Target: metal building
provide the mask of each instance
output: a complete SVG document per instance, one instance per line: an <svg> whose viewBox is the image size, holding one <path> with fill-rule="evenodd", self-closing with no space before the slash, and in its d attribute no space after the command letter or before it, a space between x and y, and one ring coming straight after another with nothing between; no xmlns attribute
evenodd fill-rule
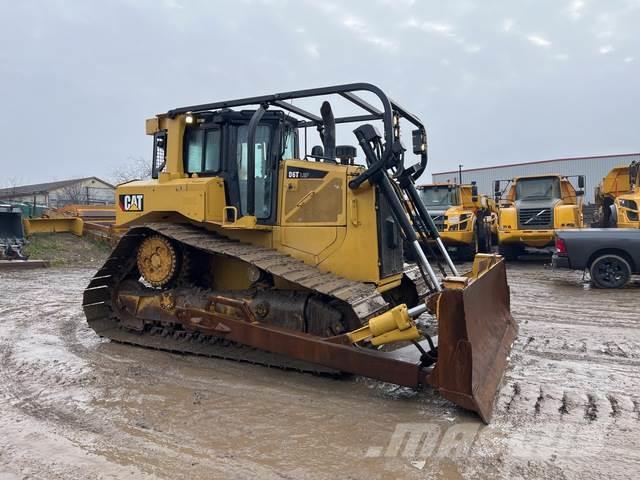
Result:
<svg viewBox="0 0 640 480"><path fill-rule="evenodd" d="M10 187L0 189L0 200L23 202L34 205L42 205L52 208L56 208L71 204L95 204L99 205L114 204L115 192L116 187L98 177L86 177L45 183Z"/></svg>
<svg viewBox="0 0 640 480"><path fill-rule="evenodd" d="M493 196L493 181L498 179L503 180L518 176L556 173L564 175L586 175L586 185L584 199L585 203L594 203L594 189L602 179L613 167L627 165L633 160L640 160L640 153L625 154L563 158L479 168L462 169L462 183L477 182L479 192ZM444 172L432 173L432 179L433 183L447 182L452 183L459 183L459 170L453 170ZM576 187L578 182L573 182Z"/></svg>

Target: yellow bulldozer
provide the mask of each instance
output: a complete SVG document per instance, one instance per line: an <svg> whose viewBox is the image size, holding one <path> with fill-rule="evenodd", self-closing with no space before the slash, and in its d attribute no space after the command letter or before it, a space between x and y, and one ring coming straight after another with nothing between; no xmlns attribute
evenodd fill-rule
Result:
<svg viewBox="0 0 640 480"><path fill-rule="evenodd" d="M415 388L431 385L452 402L474 411L487 423L517 329L511 314L504 261L497 255L478 255L470 272L461 275L444 249L436 269L428 262L415 233L421 228L437 239L438 233L414 186L427 164L427 136L422 122L372 84L361 83L297 91L175 108L146 121L146 132L153 137L153 179L122 184L117 189L116 225L130 227L84 292L83 306L89 325L100 335L124 343L235 360L319 374L351 373ZM357 125L353 132L364 156L364 164L356 164L357 148L350 145L336 145L336 123ZM344 102L359 114L335 117L329 98ZM412 126L413 150L408 154L401 141L401 124ZM299 99L322 100L320 115L296 105ZM316 127L322 143L307 153L307 129ZM403 264L404 241L415 251L416 265ZM417 164L407 165L411 152L419 158ZM305 154L300 153L301 138L305 139ZM377 100L375 106L363 94Z"/></svg>
<svg viewBox="0 0 640 480"><path fill-rule="evenodd" d="M594 226L602 228L616 227L621 228L640 228L640 161L633 161L628 165L613 168L596 188L595 193L595 200L597 207L594 220Z"/></svg>
<svg viewBox="0 0 640 480"><path fill-rule="evenodd" d="M582 210L582 200L584 193L585 177L581 175L577 176L578 190L573 185L568 176L557 174L544 174L517 177L511 180L494 180L495 199L499 206L498 241L500 254L508 260L514 260L525 252L525 247L542 248L551 246L555 243L554 229L567 228L580 228L584 226Z"/></svg>
<svg viewBox="0 0 640 480"><path fill-rule="evenodd" d="M469 184L460 184L442 183L419 185L417 189L422 200L429 212L444 244L449 250L454 249L457 257L462 260L473 260L476 253L491 253L493 241L497 234L498 209L493 199L478 193L477 185L473 182Z"/></svg>

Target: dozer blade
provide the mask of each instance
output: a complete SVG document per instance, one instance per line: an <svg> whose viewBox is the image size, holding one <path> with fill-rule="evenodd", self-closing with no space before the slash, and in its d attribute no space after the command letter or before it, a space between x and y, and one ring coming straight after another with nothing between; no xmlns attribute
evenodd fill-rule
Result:
<svg viewBox="0 0 640 480"><path fill-rule="evenodd" d="M57 218L40 218L24 219L24 228L27 235L42 233L58 233L69 232L82 237L84 223L82 219L78 217L59 217Z"/></svg>
<svg viewBox="0 0 640 480"><path fill-rule="evenodd" d="M435 367L428 377L428 383L438 389L442 396L462 407L477 412L486 424L490 421L497 392L505 370L508 356L517 334L518 327L510 313L510 296L504 261L499 257L492 255L477 255L471 272L466 277L445 279L445 289L440 295L437 301L438 339L438 357Z"/></svg>

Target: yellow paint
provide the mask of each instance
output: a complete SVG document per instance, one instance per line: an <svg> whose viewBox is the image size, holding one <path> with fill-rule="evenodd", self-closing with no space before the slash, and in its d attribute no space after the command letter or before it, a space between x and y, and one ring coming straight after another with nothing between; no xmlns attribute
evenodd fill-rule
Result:
<svg viewBox="0 0 640 480"><path fill-rule="evenodd" d="M499 207L499 218L497 231L498 235L498 244L503 245L522 245L537 248L541 248L553 245L555 240L555 229L584 228L581 197L577 196L574 188L571 183L565 176L553 175L537 175L517 177L513 180L502 203ZM560 199L553 209L553 219L554 223L552 229L519 229L517 210L515 206L516 188L517 183L520 179L540 177L553 177L557 177L560 181Z"/></svg>
<svg viewBox="0 0 640 480"><path fill-rule="evenodd" d="M456 185L444 183L421 185L418 189L432 186L449 187L457 190L458 204L450 206L444 213L445 217L444 228L440 233L440 237L445 245L450 246L471 245L474 241L474 234L477 215L482 209L490 213L486 221L491 225L491 229L494 234L497 227L498 211L494 200L485 195L479 195L474 198L472 194L472 185L468 184ZM465 220L461 220L464 215ZM458 220L454 219L458 216Z"/></svg>
<svg viewBox="0 0 640 480"><path fill-rule="evenodd" d="M82 219L77 217L59 217L55 218L37 218L23 219L23 225L26 235L29 235L43 233L60 233L69 232L79 236L83 236L84 223Z"/></svg>
<svg viewBox="0 0 640 480"><path fill-rule="evenodd" d="M366 183L355 192L348 187L348 181L363 171L363 167L293 159L280 162L278 173L277 219L274 226L261 225L254 216L241 216L234 206L226 204L225 185L221 177L201 177L185 174L183 164L183 139L185 128L185 114L172 119L163 114L147 121L146 130L149 135L161 130L167 131L166 169L157 180L138 181L120 185L117 191L116 226L127 226L160 221L193 223L231 238L261 246L277 249L324 271L332 272L351 280L372 283L384 290L399 286L401 275L396 275L380 279L379 266L377 220L374 188ZM125 211L120 201L122 195L142 195L142 211ZM318 170L317 178L286 178L287 166Z"/></svg>
<svg viewBox="0 0 640 480"><path fill-rule="evenodd" d="M603 179L596 188L595 193L595 198L596 204L602 208L603 205L613 202L617 211L617 228L640 228L640 169L633 185L630 181L630 170L628 165L613 168ZM634 201L637 208L629 208L628 205L633 205Z"/></svg>
<svg viewBox="0 0 640 480"><path fill-rule="evenodd" d="M357 343L365 340L375 346L404 341L418 340L421 336L415 324L408 314L408 310L406 305L402 304L391 309L378 316L371 319L366 326L348 333L348 337L352 343Z"/></svg>

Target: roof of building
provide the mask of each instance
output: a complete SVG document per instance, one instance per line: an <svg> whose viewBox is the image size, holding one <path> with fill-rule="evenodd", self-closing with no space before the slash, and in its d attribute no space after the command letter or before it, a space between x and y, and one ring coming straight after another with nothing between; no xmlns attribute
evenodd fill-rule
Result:
<svg viewBox="0 0 640 480"><path fill-rule="evenodd" d="M485 170L508 167L548 163L560 161L565 161L584 160L617 157L640 156L640 152L634 153L612 154L586 156L572 157L568 157L544 160L532 161L490 166L465 169L462 170L463 173L467 172ZM451 174L457 174L459 170L452 170L450 171L434 172L433 175Z"/></svg>
<svg viewBox="0 0 640 480"><path fill-rule="evenodd" d="M4 188L0 189L0 198L7 198L17 196L22 196L48 192L69 186L81 182L89 180L96 180L110 187L115 189L115 186L95 176L93 177L87 177L51 182L19 186Z"/></svg>

